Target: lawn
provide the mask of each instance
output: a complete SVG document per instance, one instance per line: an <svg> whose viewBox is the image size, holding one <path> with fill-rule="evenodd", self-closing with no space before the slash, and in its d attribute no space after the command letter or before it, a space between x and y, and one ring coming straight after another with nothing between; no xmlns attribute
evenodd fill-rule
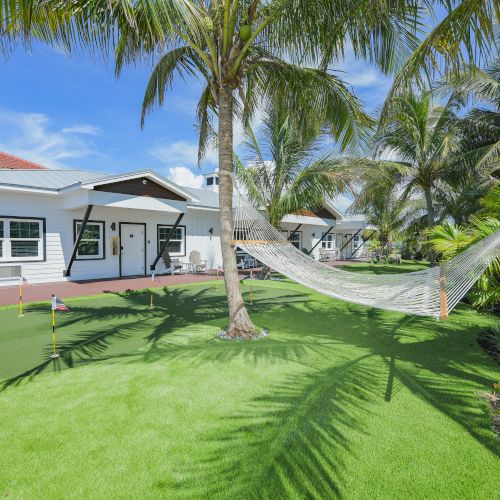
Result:
<svg viewBox="0 0 500 500"><path fill-rule="evenodd" d="M399 264L387 264L365 263L345 264L337 266L337 268L349 271L353 271L362 273L377 274L393 274L411 272L420 271L428 268L430 264L417 261L409 261L403 261Z"/></svg>
<svg viewBox="0 0 500 500"><path fill-rule="evenodd" d="M500 442L491 429L487 404L476 395L499 378L498 366L481 351L476 341L477 333L494 319L461 306L444 322L380 311L333 300L291 283L270 282L254 284L251 314L256 324L270 329L270 336L256 341L222 341L216 335L225 322L225 300L221 285L217 291L213 283L155 290L156 307L150 311L148 293L140 292L66 301L72 312L58 315L58 338L62 355L58 362L47 361L50 345L50 312L46 304L29 306L24 319L18 319L16 308L0 309L0 377L6 381L0 396L0 496L17 498L289 498L293 497L498 499ZM248 281L244 296L249 299Z"/></svg>

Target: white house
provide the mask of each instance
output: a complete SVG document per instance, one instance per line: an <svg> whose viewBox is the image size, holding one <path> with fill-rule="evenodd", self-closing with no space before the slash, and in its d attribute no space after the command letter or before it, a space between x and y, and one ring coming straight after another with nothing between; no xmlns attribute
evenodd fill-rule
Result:
<svg viewBox="0 0 500 500"><path fill-rule="evenodd" d="M67 280L81 280L143 275L165 272L165 268L158 251L169 236L168 248L171 256L188 263L191 251L198 251L210 270L222 265L219 238L218 211L218 172L205 175L205 189L184 188L150 170L113 175L81 170L50 170L0 169L0 283L6 285L14 283L20 274L31 283ZM283 221L282 230L298 248L310 251L317 259L321 246L327 249L342 248L342 256L347 258L362 253L361 230L367 226L363 221L348 221L332 204L317 213L304 212L287 216Z"/></svg>

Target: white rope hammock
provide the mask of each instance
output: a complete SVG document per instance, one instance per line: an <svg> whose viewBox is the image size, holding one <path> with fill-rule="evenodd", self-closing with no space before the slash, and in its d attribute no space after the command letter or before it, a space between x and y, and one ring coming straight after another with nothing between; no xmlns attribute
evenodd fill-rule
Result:
<svg viewBox="0 0 500 500"><path fill-rule="evenodd" d="M383 309L439 318L445 318L476 281L494 259L500 255L500 230L485 238L454 258L435 267L421 271L402 274L368 275L344 271L324 264L305 254L295 247L254 208L239 195L235 212L234 244L271 268L297 282L326 295L354 303Z"/></svg>

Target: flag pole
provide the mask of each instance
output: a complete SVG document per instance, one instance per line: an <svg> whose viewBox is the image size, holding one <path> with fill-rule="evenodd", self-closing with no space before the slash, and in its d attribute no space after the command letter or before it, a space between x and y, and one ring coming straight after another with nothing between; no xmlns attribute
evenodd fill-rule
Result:
<svg viewBox="0 0 500 500"><path fill-rule="evenodd" d="M22 294L23 282L23 278L24 277L20 276L19 287L19 318L23 318L24 314L23 313L23 299Z"/></svg>
<svg viewBox="0 0 500 500"><path fill-rule="evenodd" d="M55 317L56 303L56 299L55 295L52 295L52 342L53 352L50 356L50 358L54 359L59 357L59 355L56 351L56 338Z"/></svg>

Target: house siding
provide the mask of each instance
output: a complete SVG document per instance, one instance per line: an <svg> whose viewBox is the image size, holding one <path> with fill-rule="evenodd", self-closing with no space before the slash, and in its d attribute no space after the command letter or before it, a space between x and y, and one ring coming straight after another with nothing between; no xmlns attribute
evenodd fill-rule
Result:
<svg viewBox="0 0 500 500"><path fill-rule="evenodd" d="M119 256L111 254L111 239L119 234L119 222L146 223L146 274L150 274L149 267L156 256L157 248L157 224L173 225L178 215L174 213L94 206L89 220L103 221L105 225L105 258L97 260L74 260L69 279L63 276L72 252L74 239L73 221L83 219L85 209L64 209L62 197L57 196L1 192L0 196L1 216L37 217L46 219L46 244L44 261L5 263L0 262L0 266L20 265L27 281L33 283L69 280L80 280L119 277ZM219 240L218 213L213 211L188 210L181 221L186 227L186 256L180 257L181 261L188 262L190 252L196 249L207 262L208 268L214 268L222 264ZM1 280L0 285L11 285L13 280ZM164 265L160 261L155 271L162 272ZM113 221L116 225L114 232L111 228ZM214 234L210 235L209 230L212 226Z"/></svg>

